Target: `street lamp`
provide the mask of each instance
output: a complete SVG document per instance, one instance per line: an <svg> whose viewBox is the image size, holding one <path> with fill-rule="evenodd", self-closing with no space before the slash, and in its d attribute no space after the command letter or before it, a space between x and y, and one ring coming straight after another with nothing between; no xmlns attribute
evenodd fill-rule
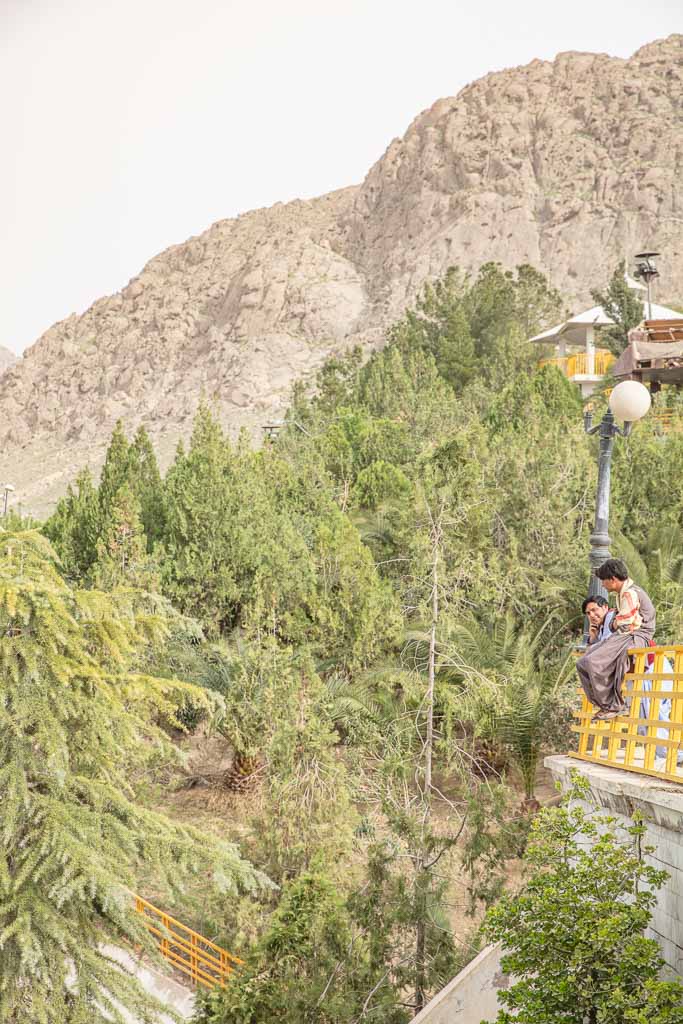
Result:
<svg viewBox="0 0 683 1024"><path fill-rule="evenodd" d="M15 491L14 486L8 483L3 484L5 485L1 485L0 489L4 490L4 508L3 517L6 518L8 510L8 500L9 494Z"/></svg>
<svg viewBox="0 0 683 1024"><path fill-rule="evenodd" d="M660 275L656 267L654 259L661 254L653 251L645 251L635 255L636 265L634 276L642 278L646 282L647 290L648 312L648 320L652 320L651 287L651 281Z"/></svg>
<svg viewBox="0 0 683 1024"><path fill-rule="evenodd" d="M650 393L644 385L636 381L629 380L619 383L612 391L609 398L609 408L598 425L592 426L592 412L588 409L584 415L584 424L587 435L598 433L600 443L599 448L595 522L590 538L589 562L590 566L589 597L606 596L606 592L595 574L596 569L610 556L609 517L611 462L614 440L617 434L628 438L634 422L645 416L651 405ZM588 619L584 623L583 647L588 645ZM616 426L615 419L623 420L623 428Z"/></svg>

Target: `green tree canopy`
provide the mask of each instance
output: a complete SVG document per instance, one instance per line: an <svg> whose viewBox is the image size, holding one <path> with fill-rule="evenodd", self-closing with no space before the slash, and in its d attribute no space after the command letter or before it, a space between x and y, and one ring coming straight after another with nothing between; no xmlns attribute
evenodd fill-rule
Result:
<svg viewBox="0 0 683 1024"><path fill-rule="evenodd" d="M45 534L54 546L67 573L78 579L83 579L97 558L97 546L100 533L101 519L99 497L90 472L86 467L76 477L75 488L69 485L66 495L58 503L55 511L43 528Z"/></svg>
<svg viewBox="0 0 683 1024"><path fill-rule="evenodd" d="M123 1021L121 1006L149 1021L157 1017L135 980L122 973L103 947L107 942L149 944L133 911L130 892L144 876L174 888L193 870L207 871L224 884L254 886L259 879L233 846L210 841L192 829L176 826L163 816L146 810L137 799L132 781L162 753L172 753L155 721L172 720L186 693L206 703L206 693L172 679L158 680L135 671L147 644L161 640L164 622L136 605L127 591L109 597L97 591L74 591L59 573L54 553L41 535L0 533L0 774L3 796L3 819L0 834L0 940L2 947L0 1018L8 1024Z"/></svg>
<svg viewBox="0 0 683 1024"><path fill-rule="evenodd" d="M644 935L665 873L646 864L644 843L646 830L637 817L633 824L622 830L609 815L588 813L578 798L587 799L588 789L578 778L573 800L566 806L543 810L533 822L526 858L531 872L525 888L518 896L506 896L489 914L487 929L489 939L503 942L502 969L513 976L513 985L498 996L504 1008L498 1013L497 1024L563 1022L567 1024L679 1024L683 1019L683 984L659 979L664 962L656 941Z"/></svg>
<svg viewBox="0 0 683 1024"><path fill-rule="evenodd" d="M616 267L605 290L593 290L591 294L594 302L603 307L604 311L614 322L614 326L601 331L601 338L606 340L611 351L619 355L628 344L628 332L642 321L644 314L643 302L635 291L627 285L625 275L626 265L623 259Z"/></svg>

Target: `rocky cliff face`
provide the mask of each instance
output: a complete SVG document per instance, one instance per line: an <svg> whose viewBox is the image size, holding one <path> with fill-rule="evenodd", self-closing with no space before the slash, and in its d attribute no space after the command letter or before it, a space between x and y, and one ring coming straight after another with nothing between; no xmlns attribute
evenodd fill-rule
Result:
<svg viewBox="0 0 683 1024"><path fill-rule="evenodd" d="M17 357L9 350L1 346L0 347L0 376L11 366L17 361Z"/></svg>
<svg viewBox="0 0 683 1024"><path fill-rule="evenodd" d="M121 415L132 428L145 421L164 455L169 456L179 436L186 435L202 392L215 401L227 425L257 427L284 406L293 380L314 370L328 354L352 343L379 344L384 328L412 300L424 281L454 263L473 270L491 258L511 267L527 261L545 271L570 300L585 301L593 285L604 282L617 260L649 245L662 250L662 299L683 299L683 35L642 47L630 60L567 52L553 60L491 74L421 114L369 172L363 184L308 202L293 202L217 223L201 235L156 256L121 293L97 301L82 317L73 316L51 328L0 381L0 445L2 469L35 511L44 511L84 462L97 466L114 421Z"/></svg>

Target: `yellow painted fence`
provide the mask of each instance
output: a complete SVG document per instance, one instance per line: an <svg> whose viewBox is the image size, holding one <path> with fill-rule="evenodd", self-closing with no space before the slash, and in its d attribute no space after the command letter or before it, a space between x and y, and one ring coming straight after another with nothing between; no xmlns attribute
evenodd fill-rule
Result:
<svg viewBox="0 0 683 1024"><path fill-rule="evenodd" d="M570 755L584 760L683 783L683 645L635 648L630 651L631 667L624 679L623 696L628 705L628 712L610 721L591 722L596 710L583 694L581 709L574 713L579 723L572 728L578 735L578 750ZM647 664L653 654L653 664Z"/></svg>
<svg viewBox="0 0 683 1024"><path fill-rule="evenodd" d="M543 360L540 365L553 365L558 367L566 377L571 379L578 375L585 375L589 374L588 356L584 351L562 357L555 357ZM605 375L615 359L614 355L606 350L596 350L594 354L594 367L592 372L596 375Z"/></svg>
<svg viewBox="0 0 683 1024"><path fill-rule="evenodd" d="M651 421L658 432L662 433L666 433L683 430L683 416L680 409L663 408L659 410L656 406L643 422Z"/></svg>
<svg viewBox="0 0 683 1024"><path fill-rule="evenodd" d="M162 955L176 969L188 977L194 986L200 985L208 989L224 985L232 972L244 962L199 934L139 896L134 896L136 911L144 917L146 926L156 940Z"/></svg>

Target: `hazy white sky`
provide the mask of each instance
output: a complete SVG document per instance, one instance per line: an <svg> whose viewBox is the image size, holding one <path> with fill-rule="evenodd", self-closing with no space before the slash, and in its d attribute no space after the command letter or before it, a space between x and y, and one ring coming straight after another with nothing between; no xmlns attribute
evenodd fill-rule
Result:
<svg viewBox="0 0 683 1024"><path fill-rule="evenodd" d="M317 195L361 180L373 162L421 110L487 72L578 49L628 56L646 42L683 29L681 0L573 0L563 4L543 0L243 0L0 0L0 89L4 146L0 163L1 273L0 343L19 352L55 321L84 309L99 296L120 289L158 251L205 229L216 220L281 200Z"/></svg>

